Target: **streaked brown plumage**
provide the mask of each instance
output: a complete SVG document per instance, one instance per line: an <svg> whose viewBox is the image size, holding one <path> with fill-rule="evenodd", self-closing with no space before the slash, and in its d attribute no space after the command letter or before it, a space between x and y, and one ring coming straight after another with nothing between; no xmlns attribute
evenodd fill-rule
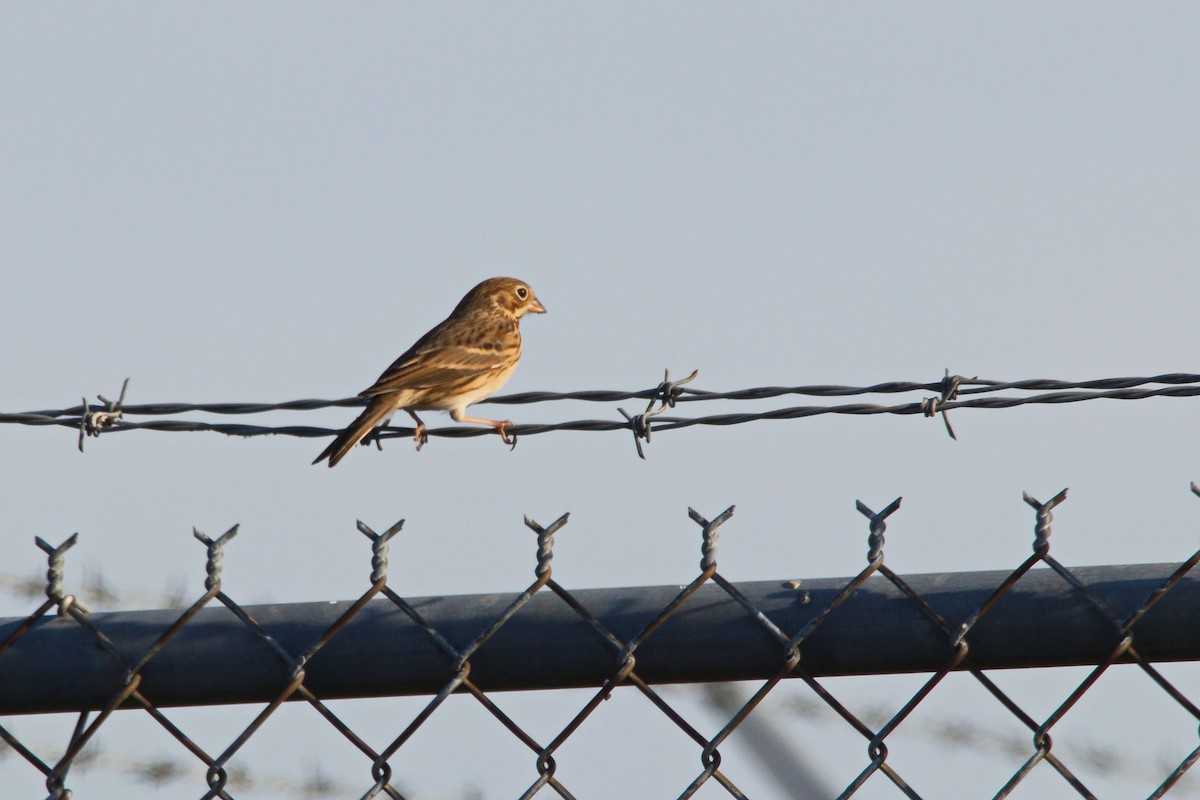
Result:
<svg viewBox="0 0 1200 800"><path fill-rule="evenodd" d="M421 410L447 410L455 422L470 422L494 426L505 443L510 443L506 428L514 423L466 416L466 407L489 397L501 388L513 373L521 356L520 320L526 313L545 313L545 309L526 282L510 278L492 278L477 285L463 298L448 318L429 331L382 373L372 386L358 394L371 400L365 411L314 460L314 464L328 458L328 467L333 467L359 442L398 410L404 409L416 423L417 450L427 441L425 426L415 412Z"/></svg>

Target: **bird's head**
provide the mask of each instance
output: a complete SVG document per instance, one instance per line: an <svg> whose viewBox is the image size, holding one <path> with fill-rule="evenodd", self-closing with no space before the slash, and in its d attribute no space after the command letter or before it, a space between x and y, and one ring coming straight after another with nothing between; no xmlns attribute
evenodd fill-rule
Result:
<svg viewBox="0 0 1200 800"><path fill-rule="evenodd" d="M469 292L460 303L460 308L470 306L496 309L508 316L519 319L528 313L546 313L546 309L537 298L532 288L526 282L513 278L499 277L485 280Z"/></svg>

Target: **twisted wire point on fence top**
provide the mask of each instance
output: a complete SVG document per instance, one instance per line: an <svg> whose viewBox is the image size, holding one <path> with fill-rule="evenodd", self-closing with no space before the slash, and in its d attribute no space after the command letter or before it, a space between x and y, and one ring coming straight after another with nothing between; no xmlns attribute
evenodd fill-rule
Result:
<svg viewBox="0 0 1200 800"><path fill-rule="evenodd" d="M63 595L62 584L65 566L65 555L78 541L79 535L77 531L57 547L50 544L39 536L35 536L35 544L47 554L48 566L44 591L47 598L57 606L57 613L61 616L67 614L73 607L84 613L90 613L89 607L72 595Z"/></svg>
<svg viewBox="0 0 1200 800"><path fill-rule="evenodd" d="M882 549L884 545L884 535L887 526L885 520L899 508L903 497L898 497L881 511L876 513L859 500L856 500L856 509L869 520L868 555L868 561L873 563L882 558Z"/></svg>
<svg viewBox="0 0 1200 800"><path fill-rule="evenodd" d="M1035 540L1033 546L1035 552L1043 555L1049 551L1049 537L1051 533L1051 524L1053 520L1053 510L1065 500L1069 490L1065 488L1044 504L1038 501L1027 492L1023 492L1023 500L1036 511L1035 526Z"/></svg>
<svg viewBox="0 0 1200 800"><path fill-rule="evenodd" d="M526 514L524 518L524 524L536 533L538 538L537 563L535 574L539 579L552 573L550 563L553 557L554 536L569 520L570 512L566 512L547 527L542 526Z"/></svg>
<svg viewBox="0 0 1200 800"><path fill-rule="evenodd" d="M688 508L688 516L702 528L702 558L700 565L702 571L706 572L715 567L719 528L734 514L735 506L731 505L711 521L708 520L692 508Z"/></svg>
<svg viewBox="0 0 1200 800"><path fill-rule="evenodd" d="M224 545L233 539L238 533L239 525L236 524L215 540L193 527L193 537L206 546L207 552L205 590L211 590L220 586Z"/></svg>
<svg viewBox="0 0 1200 800"><path fill-rule="evenodd" d="M392 538L402 530L406 520L402 519L390 527L382 534L377 533L361 520L356 521L357 529L372 541L372 571L370 579L373 585L386 580L388 561L388 544Z"/></svg>

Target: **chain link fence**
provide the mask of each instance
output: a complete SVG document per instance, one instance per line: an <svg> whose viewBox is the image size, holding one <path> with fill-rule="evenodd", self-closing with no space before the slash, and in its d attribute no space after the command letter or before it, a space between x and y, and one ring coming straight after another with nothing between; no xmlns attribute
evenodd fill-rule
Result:
<svg viewBox="0 0 1200 800"><path fill-rule="evenodd" d="M1114 664L1140 671L1159 695L1200 723L1200 708L1155 663L1200 660L1200 638L1194 635L1200 580L1190 575L1200 551L1178 564L1067 568L1050 554L1052 512L1066 499L1066 489L1046 502L1025 496L1035 515L1032 553L1012 571L899 576L884 561L886 521L900 508L899 498L879 511L856 504L868 522L867 567L850 579L734 582L717 570L718 537L734 508L709 519L689 509L702 538L699 574L685 586L569 591L552 576L553 547L568 515L546 525L525 519L537 542L534 581L516 595L404 598L388 580L388 551L404 522L380 532L358 523L370 545L372 571L367 589L353 601L254 606L240 603L222 585L222 559L238 528L215 538L194 532L206 551L205 592L185 609L97 613L63 590L65 560L78 535L56 546L37 538L49 564L42 603L25 618L0 620L0 740L44 780L48 798L69 798L71 769L96 756L95 735L116 716L144 712L178 747L180 757L204 768L205 782L185 796L235 798L253 784L231 762L286 703L305 703L362 757L361 784L343 786L314 773L301 793L307 796L416 798L421 790L392 766L398 754L454 694L470 696L530 757L528 784L521 796L587 797L589 790L560 769L556 756L567 741L595 722L597 709L618 690L640 694L693 749L698 767L678 781L677 796L748 796L728 772L721 750L735 731L756 729L757 753L767 768L780 767L789 749L754 712L788 678L808 688L795 712L834 721L862 739L866 756L838 797L851 797L884 784L897 796L920 798L937 789L918 785L888 753L897 730L922 728L912 714L951 673L969 675L1026 734L1024 740L943 725L931 734L956 741L971 738L1020 749L1021 764L998 786L969 788L954 795L1008 797L1039 767L1057 775L1058 796L1101 797L1105 786L1088 786L1075 766L1086 757L1054 743L1054 728ZM988 674L990 670L1086 665L1086 673L1047 714L1027 709ZM587 699L558 731L537 736L506 709L503 691L571 689L587 688ZM329 705L341 698L420 696L422 707L383 741L369 741ZM174 706L264 704L220 749L206 748L167 714ZM895 673L926 676L894 710L860 709L829 687L835 676ZM755 682L749 697L713 690L709 706L723 721L709 733L663 687L677 683L721 684L736 680ZM69 712L77 718L62 752L27 743L12 732L9 716ZM1200 744L1193 741L1184 757L1164 767L1151 797L1167 795L1200 756ZM185 774L178 761L143 767L164 783ZM794 773L786 797L822 797Z"/></svg>

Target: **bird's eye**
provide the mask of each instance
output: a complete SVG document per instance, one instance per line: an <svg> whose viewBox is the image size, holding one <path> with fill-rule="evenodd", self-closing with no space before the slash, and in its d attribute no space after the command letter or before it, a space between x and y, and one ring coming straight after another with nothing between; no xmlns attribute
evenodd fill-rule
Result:
<svg viewBox="0 0 1200 800"><path fill-rule="evenodd" d="M527 299L529 292L527 288L523 286L515 288L515 293L518 298L523 301Z"/></svg>

